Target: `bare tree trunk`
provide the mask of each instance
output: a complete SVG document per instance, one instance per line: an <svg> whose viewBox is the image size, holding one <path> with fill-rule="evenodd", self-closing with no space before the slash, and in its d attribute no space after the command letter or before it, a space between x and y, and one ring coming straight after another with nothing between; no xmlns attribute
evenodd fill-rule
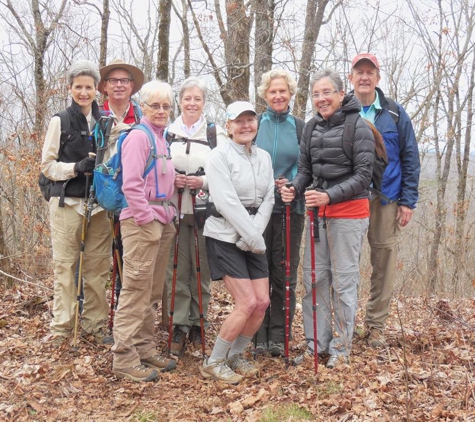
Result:
<svg viewBox="0 0 475 422"><path fill-rule="evenodd" d="M257 93L257 88L259 85L263 74L272 68L272 59L274 35L274 24L275 0L268 0L266 1L256 1L255 12L255 48L254 71L254 77L256 105L256 111L259 113L263 112L266 108L266 104L264 100L259 97Z"/></svg>
<svg viewBox="0 0 475 422"><path fill-rule="evenodd" d="M330 0L309 0L307 3L304 39L302 49L302 54L299 68L298 91L296 95L292 114L297 117L304 119L306 112L306 108L310 78L313 68L312 64L314 55L316 41L318 37L323 21L325 9Z"/></svg>
<svg viewBox="0 0 475 422"><path fill-rule="evenodd" d="M103 0L103 10L101 16L101 34L100 47L99 66L102 67L106 65L107 57L108 33L108 28L110 17L109 0Z"/></svg>
<svg viewBox="0 0 475 422"><path fill-rule="evenodd" d="M186 0L182 0L182 4L183 12L181 16L175 5L172 1L171 3L176 15L180 21L182 26L183 36L182 41L184 57L183 70L185 79L190 76L190 39L188 22L187 17L188 8L188 4Z"/></svg>
<svg viewBox="0 0 475 422"><path fill-rule="evenodd" d="M27 43L29 51L34 60L34 77L36 93L35 104L35 115L34 132L38 135L42 133L45 119L45 109L46 97L45 88L46 84L44 74L44 55L47 49L49 38L51 34L57 26L60 19L63 15L66 4L66 0L62 0L57 14L50 10L52 17L49 27L46 27L42 18L39 0L31 0L31 10L36 31L33 36L25 25L22 18L12 4L11 0L7 0L5 5L13 16L18 25L18 33Z"/></svg>
<svg viewBox="0 0 475 422"><path fill-rule="evenodd" d="M243 0L226 0L227 22L227 33L224 39L225 57L227 73L226 89L232 101L241 100L249 100L250 68L250 51L249 40L252 21L252 15L247 17L245 4Z"/></svg>
<svg viewBox="0 0 475 422"><path fill-rule="evenodd" d="M160 0L159 7L160 20L158 32L158 63L156 75L158 79L168 82L169 80L169 41L170 29L172 0Z"/></svg>

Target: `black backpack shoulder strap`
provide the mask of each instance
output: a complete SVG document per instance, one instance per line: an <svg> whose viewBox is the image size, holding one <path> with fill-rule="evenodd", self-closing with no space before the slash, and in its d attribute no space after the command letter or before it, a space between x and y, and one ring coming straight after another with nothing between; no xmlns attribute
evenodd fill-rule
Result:
<svg viewBox="0 0 475 422"><path fill-rule="evenodd" d="M217 134L216 127L215 123L208 120L207 121L207 140L211 149L215 148L217 144Z"/></svg>
<svg viewBox="0 0 475 422"><path fill-rule="evenodd" d="M70 130L70 119L69 114L67 110L62 110L55 115L59 117L60 117L61 123L61 132L66 132Z"/></svg>
<svg viewBox="0 0 475 422"><path fill-rule="evenodd" d="M295 124L296 124L296 128L298 143L300 145L301 140L303 132L303 130L305 126L305 121L301 119L294 116Z"/></svg>
<svg viewBox="0 0 475 422"><path fill-rule="evenodd" d="M315 117L314 117L308 121L303 128L302 139L308 139L307 148L307 152L309 156L310 154L310 146L312 133L316 125L317 121Z"/></svg>
<svg viewBox="0 0 475 422"><path fill-rule="evenodd" d="M353 112L347 114L345 120L344 129L342 139L342 147L343 151L348 158L352 161L352 152L354 139L356 128L357 121L360 117L359 112Z"/></svg>
<svg viewBox="0 0 475 422"><path fill-rule="evenodd" d="M389 98L386 98L386 99L388 103L388 110L396 125L398 125L399 119L399 109L396 103L393 99Z"/></svg>

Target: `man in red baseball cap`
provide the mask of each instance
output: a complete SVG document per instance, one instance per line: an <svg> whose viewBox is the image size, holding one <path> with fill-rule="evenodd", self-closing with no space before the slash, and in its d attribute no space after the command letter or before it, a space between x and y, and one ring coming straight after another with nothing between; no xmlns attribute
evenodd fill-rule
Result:
<svg viewBox="0 0 475 422"><path fill-rule="evenodd" d="M381 78L379 62L375 55L368 53L360 53L353 58L349 81L354 85L354 93L362 105L360 115L374 124L382 136L387 150L388 163L382 178L381 191L372 196L370 204L370 218L368 238L371 249L371 261L373 269L371 279L370 298L366 306L365 324L368 330L368 344L372 347L381 347L387 345L383 332L386 320L389 314L389 307L394 288L394 279L397 259L398 237L401 228L406 226L410 221L418 199L418 190L420 167L418 148L412 124L408 115L401 105L384 95L383 91L377 87Z"/></svg>

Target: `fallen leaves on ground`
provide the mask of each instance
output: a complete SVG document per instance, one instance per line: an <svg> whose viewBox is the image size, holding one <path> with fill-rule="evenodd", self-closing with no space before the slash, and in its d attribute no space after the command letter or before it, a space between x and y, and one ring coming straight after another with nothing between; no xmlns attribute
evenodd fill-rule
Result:
<svg viewBox="0 0 475 422"><path fill-rule="evenodd" d="M123 421L259 421L269 409L276 410L293 405L305 410L314 420L337 421L402 421L475 420L474 358L475 354L475 300L448 301L437 298L426 299L401 297L395 300L386 332L389 347L375 350L368 347L363 337L355 336L350 364L341 363L332 371L325 367L326 360L320 360L318 375L314 374L314 358L306 358L301 365L286 367L284 360L263 355L255 361L261 370L260 378L246 380L238 386L230 386L204 379L200 376L201 355L189 347L174 372L162 374L159 382L142 384L124 380L119 381L111 374L112 354L109 347L95 345L80 336L78 351L73 351L68 341L55 346L49 335L50 297L42 297L33 286L16 285L0 290L2 305L0 315L0 419L11 421ZM221 284L213 282L213 296L209 313L211 324L207 334L208 341L212 344L222 321L232 309L232 301ZM290 353L292 359L305 351L301 310L297 307ZM157 326L157 342L165 352L168 329ZM363 318L361 305L357 321Z"/></svg>

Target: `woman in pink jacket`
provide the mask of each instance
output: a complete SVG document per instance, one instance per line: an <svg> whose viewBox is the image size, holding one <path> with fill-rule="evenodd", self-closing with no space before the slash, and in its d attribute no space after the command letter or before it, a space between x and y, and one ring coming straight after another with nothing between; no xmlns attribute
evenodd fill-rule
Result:
<svg viewBox="0 0 475 422"><path fill-rule="evenodd" d="M115 316L113 356L113 373L119 378L127 378L137 381L151 381L157 379L159 371L166 371L174 369L176 365L175 361L162 356L157 351L154 336L155 306L161 301L170 247L175 233L173 222L175 208L168 202L174 191L175 172L163 134L168 121L174 94L169 84L157 81L151 81L143 86L140 92L140 101L143 112L141 123L147 127L156 138L155 167L144 177L144 171L151 153L152 144L147 133L141 130L132 130L123 143L122 150L123 192L129 206L120 213L124 266L121 299Z"/></svg>

